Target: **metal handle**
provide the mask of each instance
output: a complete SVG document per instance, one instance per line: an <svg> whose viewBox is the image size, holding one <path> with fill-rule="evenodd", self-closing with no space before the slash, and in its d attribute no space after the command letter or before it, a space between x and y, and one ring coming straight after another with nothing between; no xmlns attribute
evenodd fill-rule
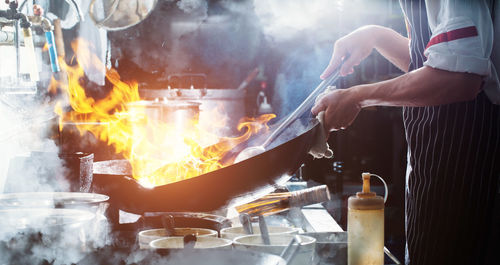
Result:
<svg viewBox="0 0 500 265"><path fill-rule="evenodd" d="M164 228L167 236L171 236L175 235L175 221L173 216L171 215L162 215L161 217L161 221Z"/></svg>
<svg viewBox="0 0 500 265"><path fill-rule="evenodd" d="M262 145L263 147L267 147L273 140L283 132L284 128L286 128L306 111L310 110L315 101L316 97L320 94L337 80L340 75L340 67L338 67L328 78L324 79L296 109L275 129Z"/></svg>
<svg viewBox="0 0 500 265"><path fill-rule="evenodd" d="M302 241L299 235L294 235L292 239L285 249L284 249L280 255L286 262L286 264L289 264L291 260L293 260L294 257L297 251L300 247L302 243ZM296 244L298 245L296 247L292 247Z"/></svg>
<svg viewBox="0 0 500 265"><path fill-rule="evenodd" d="M261 235L263 242L265 245L269 245L271 244L270 241L268 229L265 221L264 216L260 215L258 217L259 223L259 227Z"/></svg>
<svg viewBox="0 0 500 265"><path fill-rule="evenodd" d="M246 234L253 234L253 228L251 222L251 220L249 214L245 213L241 213L239 216L240 223L241 223L244 230Z"/></svg>
<svg viewBox="0 0 500 265"><path fill-rule="evenodd" d="M400 264L402 263L384 246L384 253L387 254L387 255L394 263L399 265Z"/></svg>

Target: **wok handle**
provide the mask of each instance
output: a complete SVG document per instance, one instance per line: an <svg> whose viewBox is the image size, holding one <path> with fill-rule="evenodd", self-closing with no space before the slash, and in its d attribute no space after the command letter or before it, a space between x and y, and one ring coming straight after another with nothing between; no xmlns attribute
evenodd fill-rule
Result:
<svg viewBox="0 0 500 265"><path fill-rule="evenodd" d="M316 97L326 90L327 87L336 82L340 74L340 67L338 67L328 78L324 79L296 109L275 129L262 145L265 149L271 142L281 134L285 128L286 128L306 111L310 110L315 101Z"/></svg>

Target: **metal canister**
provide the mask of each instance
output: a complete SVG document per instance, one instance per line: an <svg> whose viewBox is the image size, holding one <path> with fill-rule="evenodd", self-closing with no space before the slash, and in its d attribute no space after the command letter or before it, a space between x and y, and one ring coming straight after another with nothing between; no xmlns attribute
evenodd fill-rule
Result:
<svg viewBox="0 0 500 265"><path fill-rule="evenodd" d="M201 103L192 101L170 100L155 100L151 101L147 100L132 102L127 105L132 113L137 111L145 114L149 120L158 121L173 125L180 130L187 130L191 128L193 121L197 120L198 118Z"/></svg>
<svg viewBox="0 0 500 265"><path fill-rule="evenodd" d="M211 133L213 133L219 136L233 136L237 135L237 126L241 118L245 117L245 90L229 89L170 89L140 89L141 98L152 100L157 99L165 99L173 101L187 102L191 102L195 101L200 103L199 110L199 120L201 124L213 120L214 111L216 112L226 119L226 123L225 126L218 128L213 127L209 129Z"/></svg>

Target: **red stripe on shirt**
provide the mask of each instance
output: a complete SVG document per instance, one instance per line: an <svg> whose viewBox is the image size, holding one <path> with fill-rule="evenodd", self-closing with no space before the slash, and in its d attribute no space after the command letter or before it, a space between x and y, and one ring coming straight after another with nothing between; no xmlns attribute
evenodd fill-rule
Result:
<svg viewBox="0 0 500 265"><path fill-rule="evenodd" d="M475 26L469 26L471 27L466 27L457 29L443 33L437 35L431 39L428 43L426 47L426 49L432 46L433 45L441 43L455 40L465 38L477 36L479 35Z"/></svg>

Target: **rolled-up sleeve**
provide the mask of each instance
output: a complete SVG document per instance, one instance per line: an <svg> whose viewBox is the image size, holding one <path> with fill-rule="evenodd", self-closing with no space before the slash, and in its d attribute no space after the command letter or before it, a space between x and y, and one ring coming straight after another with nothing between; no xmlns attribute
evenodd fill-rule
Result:
<svg viewBox="0 0 500 265"><path fill-rule="evenodd" d="M426 7L435 9L428 13L432 35L423 54L428 58L423 65L448 71L473 73L479 75L486 76L490 74L490 60L493 38L492 25L491 20L487 6L483 5L482 1L426 1L433 3Z"/></svg>

